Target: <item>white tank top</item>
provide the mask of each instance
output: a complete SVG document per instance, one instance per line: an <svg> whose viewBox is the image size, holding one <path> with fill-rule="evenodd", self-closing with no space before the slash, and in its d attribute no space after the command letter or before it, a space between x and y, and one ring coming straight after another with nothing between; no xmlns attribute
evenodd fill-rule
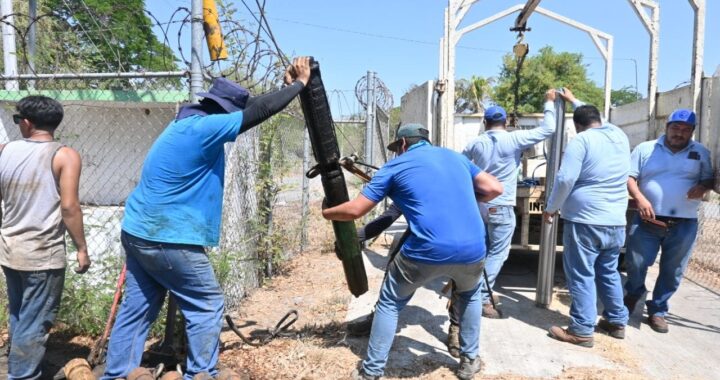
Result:
<svg viewBox="0 0 720 380"><path fill-rule="evenodd" d="M0 194L2 198L2 224L0 228L0 264L16 270L30 271L54 269L60 269L66 267L65 228L61 213L59 187L52 170L52 161L56 153L63 145L57 142L42 142L26 140L19 140L8 143L0 153Z"/></svg>

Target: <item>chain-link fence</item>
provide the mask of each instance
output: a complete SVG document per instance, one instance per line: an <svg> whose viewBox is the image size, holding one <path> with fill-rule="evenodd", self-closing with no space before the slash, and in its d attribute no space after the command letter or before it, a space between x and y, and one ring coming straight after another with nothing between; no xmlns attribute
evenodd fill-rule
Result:
<svg viewBox="0 0 720 380"><path fill-rule="evenodd" d="M710 288L716 291L720 291L720 254L717 253L720 246L720 197L716 194L711 194L708 202L703 202L700 207L697 239L695 247L691 257L687 273L688 278L702 285Z"/></svg>
<svg viewBox="0 0 720 380"><path fill-rule="evenodd" d="M74 79L37 81L35 89L16 91L0 91L0 144L23 138L12 118L17 100L31 94L49 95L64 105L65 117L55 133L56 140L78 151L84 162L80 185L80 199L84 218L86 238L93 264L89 273L81 276L68 271L61 315L59 319L83 331L92 333L103 326L114 288L124 260L120 240L120 234L125 200L138 183L144 159L153 142L175 116L178 106L189 97L186 77L151 80L100 80ZM226 145L226 168L222 226L220 245L210 250L210 256L225 293L228 308L236 307L250 288L257 286L263 279L276 273L278 264L300 250L305 216L303 205L303 157L310 157L303 142L304 122L286 115L278 115L259 127L242 134L235 142ZM68 261L75 261L74 249L68 237ZM315 189L314 198L321 197L321 189Z"/></svg>

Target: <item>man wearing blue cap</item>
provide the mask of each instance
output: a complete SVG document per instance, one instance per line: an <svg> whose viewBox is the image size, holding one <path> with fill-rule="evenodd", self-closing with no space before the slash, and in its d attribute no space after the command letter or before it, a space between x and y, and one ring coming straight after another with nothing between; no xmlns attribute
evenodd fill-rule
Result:
<svg viewBox="0 0 720 380"><path fill-rule="evenodd" d="M482 288L483 298L483 316L489 318L501 318L501 312L492 305L488 289L492 289L503 264L508 257L512 238L516 224L515 212L517 180L522 151L542 142L554 133L556 124L554 110L555 89L549 89L546 94L546 101L544 107L544 119L540 126L532 129L507 132L506 127L507 113L500 105L487 108L484 114L484 122L485 132L474 139L466 146L463 153L479 167L495 177L503 184L504 193L486 204L480 205L486 218L488 248L485 268L489 283ZM451 312L450 340L457 335L457 328ZM451 341L449 347L452 353L455 346Z"/></svg>
<svg viewBox="0 0 720 380"><path fill-rule="evenodd" d="M168 291L175 298L185 319L188 348L185 380L191 379L197 374L205 372L216 377L224 299L204 246L218 246L220 232L225 164L224 145L281 110L304 88L310 77L309 57L296 58L285 74L286 87L274 92L252 98L246 89L224 78L215 79L209 92L196 94L205 98L198 104L184 106L153 144L145 160L139 183L127 200L122 226L121 241L126 254L127 274L124 299L113 328L108 349L104 379L126 378L129 372L140 365L147 335L160 310Z"/></svg>
<svg viewBox="0 0 720 380"><path fill-rule="evenodd" d="M380 293L373 320L366 358L359 369L351 376L355 380L377 379L382 377L397 327L398 315L419 287L436 278L449 277L456 283L462 330L461 334L460 365L456 373L460 379L471 379L480 371L479 340L481 314L480 285L485 255L484 226L475 203L476 196L487 202L502 192L502 185L493 177L482 171L465 157L448 149L433 146L428 142L429 131L419 124L405 124L398 129L396 140L387 149L397 152L398 157L390 161L379 170L357 198L334 207L323 210L323 216L328 220L348 221L360 218L387 196L398 206L408 221L410 234L396 257L389 266Z"/></svg>
<svg viewBox="0 0 720 380"><path fill-rule="evenodd" d="M655 332L668 333L668 326L665 318L669 309L669 300L679 286L691 255L697 232L697 217L699 205L704 195L715 186L709 150L699 143L692 140L696 124L696 113L686 109L677 109L667 119L666 134L656 140L640 143L632 152L630 177L628 181L628 190L637 203L638 212L634 217L629 228L626 258L627 275L625 303L631 314L639 300L643 300L646 292L645 281L648 269L654 263L660 248L662 249L659 274L654 287L651 300L647 300L648 323Z"/></svg>

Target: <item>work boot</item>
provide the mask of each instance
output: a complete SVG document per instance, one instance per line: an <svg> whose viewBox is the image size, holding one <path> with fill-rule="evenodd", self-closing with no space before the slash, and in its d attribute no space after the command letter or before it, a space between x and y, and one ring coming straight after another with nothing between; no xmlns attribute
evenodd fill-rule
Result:
<svg viewBox="0 0 720 380"><path fill-rule="evenodd" d="M653 330L659 333L668 333L669 330L668 325L664 317L663 317L659 315L648 316L648 323Z"/></svg>
<svg viewBox="0 0 720 380"><path fill-rule="evenodd" d="M628 310L629 314L633 314L634 310L635 309L637 304L640 299L640 297L636 296L627 295L623 298L623 302L625 306Z"/></svg>
<svg viewBox="0 0 720 380"><path fill-rule="evenodd" d="M487 318L494 319L499 319L503 316L500 310L493 307L492 304L488 303L489 304L483 304L482 311L482 316Z"/></svg>
<svg viewBox="0 0 720 380"><path fill-rule="evenodd" d="M606 320L607 319L601 318L597 325L598 329L610 336L617 339L625 339L625 326L613 324Z"/></svg>
<svg viewBox="0 0 720 380"><path fill-rule="evenodd" d="M448 333L447 344L448 351L452 357L459 358L460 356L460 347L459 338L460 326L458 325L450 324Z"/></svg>
<svg viewBox="0 0 720 380"><path fill-rule="evenodd" d="M351 380L376 380L380 379L380 376L373 376L366 374L362 368L358 369L355 369L351 374Z"/></svg>
<svg viewBox="0 0 720 380"><path fill-rule="evenodd" d="M348 322L346 326L346 329L350 335L360 337L369 336L370 334L374 317L374 311L369 314L355 319L355 320Z"/></svg>
<svg viewBox="0 0 720 380"><path fill-rule="evenodd" d="M464 380L469 380L474 379L474 374L481 372L481 361L479 355L472 359L464 355L460 357L460 362L459 367L456 374L459 379Z"/></svg>
<svg viewBox="0 0 720 380"><path fill-rule="evenodd" d="M560 327L556 326L552 326L548 331L550 337L560 341L569 343L584 347L593 347L594 343L594 339L592 336L588 337L584 337L573 334L568 329L564 329Z"/></svg>

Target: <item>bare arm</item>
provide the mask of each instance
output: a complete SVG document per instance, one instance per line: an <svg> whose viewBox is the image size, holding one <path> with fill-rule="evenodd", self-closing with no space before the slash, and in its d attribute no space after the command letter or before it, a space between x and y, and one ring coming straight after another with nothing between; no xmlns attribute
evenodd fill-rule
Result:
<svg viewBox="0 0 720 380"><path fill-rule="evenodd" d="M654 210L651 204L648 200L642 193L639 188L637 183L637 179L633 177L628 177L628 191L632 198L636 200L637 204L637 208L641 218L644 219L655 219L655 215Z"/></svg>
<svg viewBox="0 0 720 380"><path fill-rule="evenodd" d="M62 218L67 230L77 249L77 255L78 267L74 270L78 273L85 273L88 269L91 263L88 255L86 242L84 233L83 218L79 200L79 182L82 164L79 154L71 148L63 147L57 153L53 161L53 171L58 179L60 191L60 198Z"/></svg>
<svg viewBox="0 0 720 380"><path fill-rule="evenodd" d="M368 199L364 195L360 194L354 199L334 207L328 208L322 211L323 216L325 219L337 221L352 221L361 217L368 213L376 204L376 203Z"/></svg>
<svg viewBox="0 0 720 380"><path fill-rule="evenodd" d="M504 192L503 185L493 176L485 172L482 172L474 177L473 181L475 194L477 194L476 199L482 202L488 202Z"/></svg>

